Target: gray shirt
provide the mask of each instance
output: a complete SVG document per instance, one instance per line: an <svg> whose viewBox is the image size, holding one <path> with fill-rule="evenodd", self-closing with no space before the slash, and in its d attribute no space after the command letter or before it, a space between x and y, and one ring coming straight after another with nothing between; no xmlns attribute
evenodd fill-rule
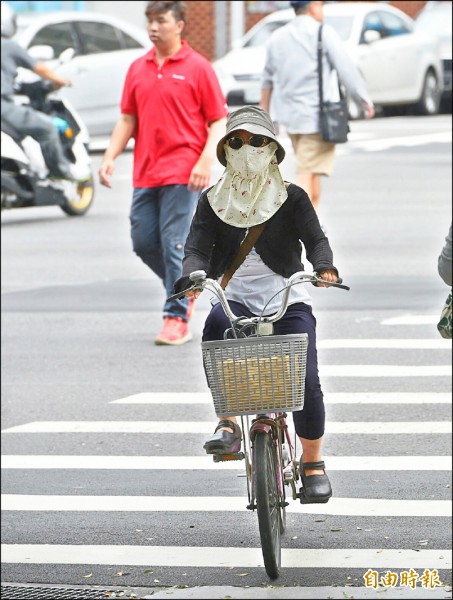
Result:
<svg viewBox="0 0 453 600"><path fill-rule="evenodd" d="M12 97L14 93L14 83L17 73L18 66L32 70L36 67L38 61L29 55L27 51L24 49L14 40L1 37L1 97Z"/></svg>
<svg viewBox="0 0 453 600"><path fill-rule="evenodd" d="M449 233L445 239L445 244L438 259L438 270L439 274L446 284L452 286L452 261L453 263L452 254L452 225L450 225Z"/></svg>
<svg viewBox="0 0 453 600"><path fill-rule="evenodd" d="M309 15L299 15L286 25L278 29L272 34L267 46L266 61L262 81L262 89L273 88L276 95L273 104L276 120L284 125L289 133L300 133L309 134L319 132L319 103L317 42L320 23ZM337 72L340 80L356 102L373 104L367 92L365 83L360 73L345 49L343 42L335 30L327 24L323 26L322 38L323 48L323 90L324 100L338 100L338 85L332 85L333 69Z"/></svg>

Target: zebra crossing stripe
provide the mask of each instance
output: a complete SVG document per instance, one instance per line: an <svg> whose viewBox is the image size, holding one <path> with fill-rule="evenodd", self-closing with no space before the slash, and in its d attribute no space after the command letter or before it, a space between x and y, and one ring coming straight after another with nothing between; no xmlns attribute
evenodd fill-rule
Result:
<svg viewBox="0 0 453 600"><path fill-rule="evenodd" d="M417 365L413 366L397 365L369 365L365 364L353 365L320 365L319 372L321 377L364 377L368 378L383 377L450 377L452 373L452 369L451 365Z"/></svg>
<svg viewBox="0 0 453 600"><path fill-rule="evenodd" d="M212 432L213 426L212 421L60 421L37 421L1 430L3 434L24 433L127 433L144 434L148 433L161 434L208 434ZM326 422L326 429L329 434L363 434L367 435L384 434L447 434L452 432L451 421L404 421L400 422L388 421L369 422L361 421L351 422Z"/></svg>
<svg viewBox="0 0 453 600"><path fill-rule="evenodd" d="M439 320L439 315L405 315L401 316L395 317L385 319L381 321L381 325L436 325Z"/></svg>
<svg viewBox="0 0 453 600"><path fill-rule="evenodd" d="M318 340L317 345L318 349L372 349L437 349L450 350L450 346L440 337L437 339L394 339L390 338L380 339L334 339Z"/></svg>
<svg viewBox="0 0 453 600"><path fill-rule="evenodd" d="M19 564L111 565L165 567L183 567L252 568L263 568L262 548L227 547L215 547L102 545L1 544L2 563ZM284 549L282 551L282 568L308 568L351 569L356 568L371 569L447 569L451 568L452 554L448 549L434 549L430 550L357 548L337 549Z"/></svg>
<svg viewBox="0 0 453 600"><path fill-rule="evenodd" d="M410 147L428 143L451 143L451 132L441 132L437 133L418 134L411 136L406 136L358 141L354 143L354 148L359 148L364 151L373 152L380 152L398 146Z"/></svg>
<svg viewBox="0 0 453 600"><path fill-rule="evenodd" d="M218 496L196 497L162 496L107 496L29 495L1 494L2 511L46 511L59 512L63 511L136 512L192 512L196 511L207 512L233 512L245 510L247 502L246 497L224 497ZM296 502L290 503L286 510L290 513L355 516L451 517L452 512L451 501L390 500L386 499L342 498L334 497L325 505L302 505Z"/></svg>
<svg viewBox="0 0 453 600"><path fill-rule="evenodd" d="M2 469L82 469L133 470L182 470L186 471L199 470L244 470L244 465L242 461L219 463L214 463L210 456L149 456L85 455L2 455ZM452 456L420 456L324 456L328 471L355 471L359 470L368 471L450 471Z"/></svg>
<svg viewBox="0 0 453 600"><path fill-rule="evenodd" d="M410 393L406 392L398 393L364 393L360 392L342 393L327 393L324 394L324 400L325 404L422 404L429 403L449 404L453 401L450 393ZM160 392L150 393L144 392L141 393L110 401L109 404L154 404L212 404L212 395L208 392Z"/></svg>

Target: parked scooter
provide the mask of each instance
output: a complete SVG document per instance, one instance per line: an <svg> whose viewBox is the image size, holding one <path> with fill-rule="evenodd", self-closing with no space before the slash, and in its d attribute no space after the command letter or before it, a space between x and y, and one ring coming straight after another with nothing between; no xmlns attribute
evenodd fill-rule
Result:
<svg viewBox="0 0 453 600"><path fill-rule="evenodd" d="M1 209L57 205L68 215L77 216L85 214L92 204L94 197L94 181L93 174L84 182L51 178L45 164L39 143L28 135L24 140L13 128L1 121ZM58 131L65 155L71 163L76 165L91 166L91 160L88 152L89 136L87 129L68 100L58 97L51 82L40 79L32 82L21 82L18 87L16 101L28 101L33 108L51 116Z"/></svg>

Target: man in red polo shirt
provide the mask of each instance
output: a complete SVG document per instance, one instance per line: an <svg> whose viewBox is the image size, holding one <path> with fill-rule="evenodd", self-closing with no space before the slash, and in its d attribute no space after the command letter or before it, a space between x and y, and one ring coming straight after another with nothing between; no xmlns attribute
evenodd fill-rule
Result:
<svg viewBox="0 0 453 600"><path fill-rule="evenodd" d="M115 159L124 149L131 137L135 138L133 180L134 190L130 215L133 250L148 267L162 279L168 297L172 295L174 282L181 276L184 245L200 191L209 185L211 168L218 140L224 135L227 111L226 102L215 74L208 60L191 48L181 37L185 22L185 4L178 1L150 1L147 6L148 33L154 46L145 56L133 62L127 74L121 104L121 116L114 129L99 172L100 184L110 187ZM154 342L160 345L180 345L191 339L188 323L188 299L164 303L164 325Z"/></svg>

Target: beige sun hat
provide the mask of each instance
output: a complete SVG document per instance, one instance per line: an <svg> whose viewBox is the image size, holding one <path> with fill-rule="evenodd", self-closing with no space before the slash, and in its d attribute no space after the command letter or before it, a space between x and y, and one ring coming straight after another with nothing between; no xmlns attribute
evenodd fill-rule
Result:
<svg viewBox="0 0 453 600"><path fill-rule="evenodd" d="M281 163L285 155L285 150L276 137L272 120L267 112L256 106L245 106L228 114L226 126L226 134L219 142L217 146L217 156L220 163L225 167L227 163L224 148L225 142L232 133L238 130L245 130L252 134L263 135L276 142L278 147L276 153L277 162Z"/></svg>

